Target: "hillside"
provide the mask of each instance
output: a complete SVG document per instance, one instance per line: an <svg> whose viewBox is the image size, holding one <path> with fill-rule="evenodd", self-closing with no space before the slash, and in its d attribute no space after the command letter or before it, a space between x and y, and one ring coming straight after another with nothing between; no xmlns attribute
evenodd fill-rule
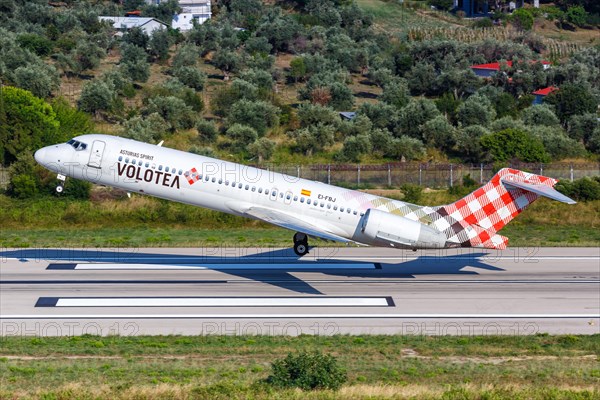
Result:
<svg viewBox="0 0 600 400"><path fill-rule="evenodd" d="M119 38L108 24L98 23L97 15L121 15L127 10L112 2L68 2L57 8L42 2L7 2L0 24L0 73L3 85L21 87L51 102L59 96L94 120L83 129L126 136L150 142L164 140L169 147L246 162L305 163L355 162L378 163L401 160L502 163L512 160L543 162L555 160L596 160L600 151L600 128L596 120L600 86L596 70L600 56L598 27L585 22L578 28L551 5L542 10L524 9L532 19L531 29L523 28L522 18L499 16L500 26L488 26L492 20L470 20L430 8L424 1L397 2L374 0L345 1L267 2L247 0L217 2L213 8L213 20L188 32L158 31L150 36L135 28ZM515 61L490 78L478 78L469 67L504 60ZM534 90L553 86L562 89L546 98L544 106L531 107ZM5 166L17 158L16 150L0 148ZM142 15L166 15L163 8L144 5ZM356 111L354 120L341 120L337 111ZM9 129L0 135L14 136L13 122L7 120ZM542 60L552 61L552 68L543 68ZM509 147L499 153L497 144ZM57 137L43 132L39 137ZM125 8L136 5L125 1ZM592 13L586 21L595 21Z"/></svg>

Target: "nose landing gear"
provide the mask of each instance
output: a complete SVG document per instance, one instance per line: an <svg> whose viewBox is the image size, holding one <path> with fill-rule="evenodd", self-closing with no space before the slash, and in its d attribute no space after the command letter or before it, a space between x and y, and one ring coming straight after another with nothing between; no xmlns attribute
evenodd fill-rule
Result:
<svg viewBox="0 0 600 400"><path fill-rule="evenodd" d="M65 180L66 182L66 176L58 173L57 178L59 181L58 186L57 184L55 191L56 189L57 194L61 194L64 190Z"/></svg>
<svg viewBox="0 0 600 400"><path fill-rule="evenodd" d="M305 234L300 232L296 232L298 233L295 233L293 238L294 244L294 252L299 256L303 256L307 254L308 254L309 250L308 243L308 236Z"/></svg>

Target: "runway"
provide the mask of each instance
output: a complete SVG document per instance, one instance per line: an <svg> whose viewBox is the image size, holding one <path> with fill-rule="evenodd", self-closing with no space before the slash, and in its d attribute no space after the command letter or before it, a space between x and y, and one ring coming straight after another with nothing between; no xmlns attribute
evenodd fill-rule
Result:
<svg viewBox="0 0 600 400"><path fill-rule="evenodd" d="M343 247L339 248L313 248L308 255L299 259L291 249L235 248L69 249L5 249L0 252L0 335L63 336L86 334L114 335L203 334L323 335L344 334L486 335L567 334L600 334L600 248L514 248L500 252L475 249L412 252L390 249Z"/></svg>

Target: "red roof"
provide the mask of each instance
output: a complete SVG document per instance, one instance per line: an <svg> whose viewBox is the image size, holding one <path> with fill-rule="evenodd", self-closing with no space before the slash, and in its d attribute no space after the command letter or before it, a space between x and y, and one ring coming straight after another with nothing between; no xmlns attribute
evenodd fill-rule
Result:
<svg viewBox="0 0 600 400"><path fill-rule="evenodd" d="M500 69L500 63L498 62L493 62L495 63L491 63L476 65L470 67L474 69L479 69L494 70L499 71ZM512 61L506 61L506 65L509 67L512 67Z"/></svg>
<svg viewBox="0 0 600 400"><path fill-rule="evenodd" d="M551 87L544 88L533 92L532 94L537 95L546 96L553 92L558 90L558 87L550 86Z"/></svg>
<svg viewBox="0 0 600 400"><path fill-rule="evenodd" d="M492 70L499 71L500 69L500 63L498 62L495 62L491 63L476 65L471 66L471 68L475 69L479 69ZM504 63L509 67L512 67L513 62L509 60ZM544 65L551 65L551 62L543 60L540 62ZM538 62L536 61L532 61L532 63Z"/></svg>
<svg viewBox="0 0 600 400"><path fill-rule="evenodd" d="M125 13L125 16L129 16L133 15L137 16L141 16L141 11L139 10L133 10L135 11L130 11Z"/></svg>

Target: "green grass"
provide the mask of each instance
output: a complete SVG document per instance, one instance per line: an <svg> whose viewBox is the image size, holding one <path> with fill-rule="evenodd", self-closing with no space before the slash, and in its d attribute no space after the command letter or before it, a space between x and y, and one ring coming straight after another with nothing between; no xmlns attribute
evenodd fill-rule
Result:
<svg viewBox="0 0 600 400"><path fill-rule="evenodd" d="M5 337L0 343L0 398L6 398L259 398L366 398L370 395L379 398L391 396L413 398L579 398L598 398L600 336L552 336L540 335L520 337L328 336L273 337L261 336L205 336L105 337L37 338ZM347 372L349 381L340 392L320 391L308 393L291 390L276 390L261 383L270 372L270 363L291 351L318 350L336 357Z"/></svg>
<svg viewBox="0 0 600 400"><path fill-rule="evenodd" d="M206 246L287 247L291 245L292 232L263 223L187 205L146 197L135 197L131 199L92 201L84 201L50 198L16 200L0 195L0 247L20 248L31 247L199 247ZM535 203L501 231L502 235L509 237L511 246L598 246L600 242L600 201L567 205L542 199ZM451 195L444 190L423 194L422 204L445 204L456 200L461 195ZM397 198L399 191L378 191L379 194ZM314 241L310 243L322 246L336 244Z"/></svg>

